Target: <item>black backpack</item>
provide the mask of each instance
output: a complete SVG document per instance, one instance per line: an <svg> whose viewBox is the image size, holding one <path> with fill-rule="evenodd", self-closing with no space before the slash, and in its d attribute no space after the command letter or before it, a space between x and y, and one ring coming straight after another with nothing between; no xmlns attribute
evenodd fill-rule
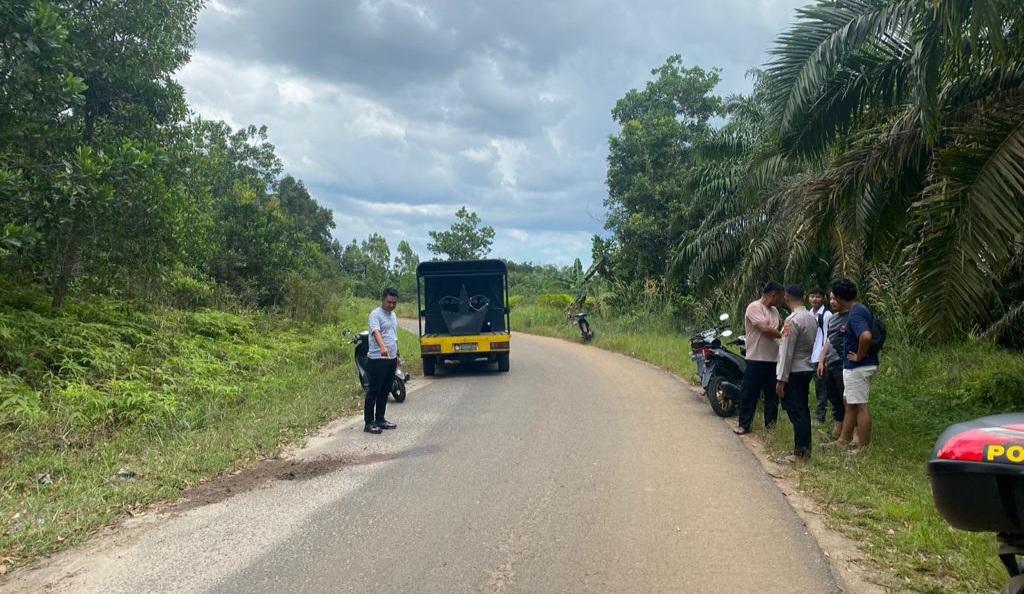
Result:
<svg viewBox="0 0 1024 594"><path fill-rule="evenodd" d="M886 327L880 318L872 310L872 321L870 331L872 336L871 340L870 353L875 354L884 348L887 336Z"/></svg>

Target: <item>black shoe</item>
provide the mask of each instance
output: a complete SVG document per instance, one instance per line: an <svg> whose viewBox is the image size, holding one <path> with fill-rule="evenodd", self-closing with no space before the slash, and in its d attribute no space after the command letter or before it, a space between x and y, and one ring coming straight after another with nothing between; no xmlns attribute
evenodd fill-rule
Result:
<svg viewBox="0 0 1024 594"><path fill-rule="evenodd" d="M382 421L377 421L376 425L383 430L391 430L397 428L397 424L390 422L386 420L380 420Z"/></svg>
<svg viewBox="0 0 1024 594"><path fill-rule="evenodd" d="M383 430L378 424L374 423L369 423L364 426L364 432L375 434L380 434Z"/></svg>

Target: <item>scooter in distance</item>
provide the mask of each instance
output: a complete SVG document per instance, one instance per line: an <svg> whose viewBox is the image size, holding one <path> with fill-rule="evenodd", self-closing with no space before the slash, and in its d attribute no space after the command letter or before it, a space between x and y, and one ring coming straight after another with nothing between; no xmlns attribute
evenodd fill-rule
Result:
<svg viewBox="0 0 1024 594"><path fill-rule="evenodd" d="M369 345L369 331L362 331L349 341L349 345L355 345L354 360L358 373L361 386L365 390L368 383L367 364ZM405 359L399 356L394 381L390 393L394 400L400 403L406 400L406 384L412 376L403 370ZM347 329L343 329L342 336L347 336L352 333Z"/></svg>
<svg viewBox="0 0 1024 594"><path fill-rule="evenodd" d="M577 324L581 333L582 340L585 342L591 341L594 335L594 332L586 317L586 313L581 312L576 314L575 315Z"/></svg>

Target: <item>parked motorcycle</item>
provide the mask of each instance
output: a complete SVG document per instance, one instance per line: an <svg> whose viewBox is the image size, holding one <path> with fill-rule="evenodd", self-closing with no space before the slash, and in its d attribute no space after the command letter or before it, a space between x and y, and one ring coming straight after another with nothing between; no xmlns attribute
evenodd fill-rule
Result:
<svg viewBox="0 0 1024 594"><path fill-rule="evenodd" d="M587 342L591 341L594 335L594 331L586 318L586 313L580 312L575 315L577 322L583 341Z"/></svg>
<svg viewBox="0 0 1024 594"><path fill-rule="evenodd" d="M354 359L362 388L366 389L368 383L367 366L369 343L369 331L362 331L349 341L349 345L355 345ZM399 357L394 381L390 393L396 402L404 402L406 398L406 384L411 376L404 369L404 358ZM347 328L342 333L345 337L351 333Z"/></svg>
<svg viewBox="0 0 1024 594"><path fill-rule="evenodd" d="M729 341L728 345L740 347L740 354L735 353L722 343L722 339L732 338L733 332L728 329L723 329L723 325L729 318L728 314L722 314L719 319L723 324L691 337L691 358L696 362L702 386L713 410L719 417L728 417L737 413L740 404L741 386L746 365L745 356L745 337L741 336Z"/></svg>
<svg viewBox="0 0 1024 594"><path fill-rule="evenodd" d="M707 360L704 354L704 349L712 347L716 342L719 332L723 330L723 325L720 324L714 327L695 334L690 337L691 355L690 359L695 362L696 366L697 376L701 380L702 386L706 385ZM723 323L729 319L729 315L725 313L720 315L719 320Z"/></svg>

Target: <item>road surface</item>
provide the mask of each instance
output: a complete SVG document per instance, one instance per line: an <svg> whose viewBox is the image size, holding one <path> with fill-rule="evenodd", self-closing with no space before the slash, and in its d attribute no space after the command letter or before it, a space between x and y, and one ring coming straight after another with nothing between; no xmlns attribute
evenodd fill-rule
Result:
<svg viewBox="0 0 1024 594"><path fill-rule="evenodd" d="M61 556L4 584L0 592L207 593L213 594L514 592L519 593L769 592L809 594L839 592L822 552L755 458L688 385L657 368L591 347L545 338L515 335L509 374L481 369L416 380L405 404L390 403L387 415L399 428L377 436L362 432L361 417L335 424L330 434L316 439L298 456L311 466L335 461L309 476L283 476L223 501L136 520L93 545Z"/></svg>

